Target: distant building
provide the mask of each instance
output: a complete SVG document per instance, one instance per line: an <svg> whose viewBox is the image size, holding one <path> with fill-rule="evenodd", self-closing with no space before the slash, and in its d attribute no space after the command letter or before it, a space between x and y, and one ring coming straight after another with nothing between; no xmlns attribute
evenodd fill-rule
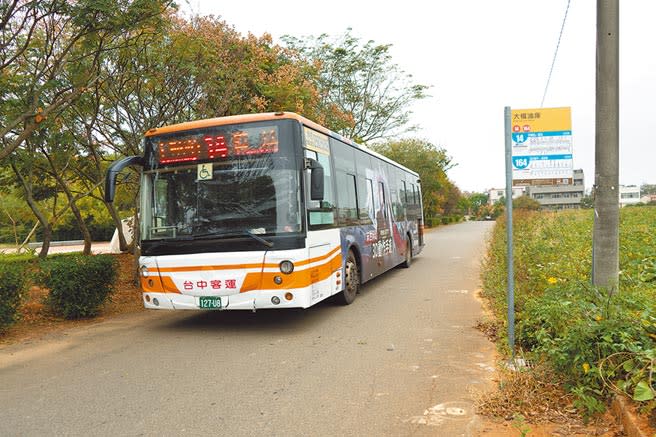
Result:
<svg viewBox="0 0 656 437"><path fill-rule="evenodd" d="M542 185L534 185L526 187L526 194L537 201L541 204L542 209L552 210L575 209L580 208L580 204L584 194L584 174L582 169L575 169L573 172L572 184Z"/></svg>
<svg viewBox="0 0 656 437"><path fill-rule="evenodd" d="M495 188L488 190L488 204L493 205L503 198L505 198L506 191L505 188L501 189ZM512 190L513 194L512 195L513 199L520 197L526 193L524 187L513 187Z"/></svg>
<svg viewBox="0 0 656 437"><path fill-rule="evenodd" d="M634 205L641 202L640 187L635 185L623 186L625 185L620 185L619 202L621 207L628 205Z"/></svg>

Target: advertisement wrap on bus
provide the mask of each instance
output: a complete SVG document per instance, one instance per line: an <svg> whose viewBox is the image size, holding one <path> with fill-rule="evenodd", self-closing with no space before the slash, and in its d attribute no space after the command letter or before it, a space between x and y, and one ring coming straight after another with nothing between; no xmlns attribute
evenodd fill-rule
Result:
<svg viewBox="0 0 656 437"><path fill-rule="evenodd" d="M140 166L139 248L139 274L145 308L157 309L254 310L272 308L309 307L331 296L345 305L353 302L362 284L398 265L408 267L424 246L420 181L416 173L294 113L283 112L235 116L196 121L149 130L144 137L144 154L116 160L108 169L105 186L105 201L113 202L117 175L127 166Z"/></svg>

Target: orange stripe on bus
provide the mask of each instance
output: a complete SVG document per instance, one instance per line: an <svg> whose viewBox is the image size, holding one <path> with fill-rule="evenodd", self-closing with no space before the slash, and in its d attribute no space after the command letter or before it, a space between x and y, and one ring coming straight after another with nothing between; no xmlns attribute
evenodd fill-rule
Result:
<svg viewBox="0 0 656 437"><path fill-rule="evenodd" d="M328 278L336 271L342 268L342 257L340 252L335 257L320 265L299 271L295 271L288 275L281 274L277 272L266 272L260 273L252 272L247 274L240 292L245 292L258 289L266 289L271 290L300 288L304 288ZM273 281L275 276L279 276L283 279L281 284L277 284Z"/></svg>
<svg viewBox="0 0 656 437"><path fill-rule="evenodd" d="M288 275L284 275L279 272L262 272L262 264L250 264L210 266L171 267L159 269L159 273L166 272L174 273L179 272L222 270L252 268L259 268L259 271L247 273L240 289L240 293L261 289L280 289L303 288L327 278L334 272L342 267L342 258L339 245L329 252L323 255L294 263L298 267L329 259L328 261L317 266L295 271ZM141 278L141 287L144 292L156 292L181 293L170 276L165 275L157 276L152 275L147 278ZM273 277L280 275L283 279L282 284L275 284ZM278 268L278 264L264 264L264 267ZM153 281L151 286L149 280Z"/></svg>
<svg viewBox="0 0 656 437"><path fill-rule="evenodd" d="M170 276L162 276L161 277L165 292L173 293L177 293L181 294L180 290L177 287Z"/></svg>
<svg viewBox="0 0 656 437"><path fill-rule="evenodd" d="M254 290L263 289L285 289L302 288L307 287L314 283L321 281L329 277L342 266L342 254L338 254L328 261L318 266L303 270L293 272L288 275L281 275L277 272L252 272L247 274L240 290L241 293ZM181 293L174 283L171 277L167 276L161 276L161 281L159 277L152 276L147 278L141 278L142 292L154 292ZM276 284L273 278L279 275L283 278L282 284Z"/></svg>
<svg viewBox="0 0 656 437"><path fill-rule="evenodd" d="M263 265L255 263L251 264L215 265L190 266L184 267L165 267L154 270L160 273L169 272L184 272L201 271L241 269L259 268L257 269L266 268L278 268L279 264L268 263ZM326 254L310 259L300 261L293 263L297 267L302 266L323 260L335 254L340 249L339 245Z"/></svg>
<svg viewBox="0 0 656 437"><path fill-rule="evenodd" d="M296 263L295 262L295 266L300 266L309 264L323 260L331 256L337 252L339 249L340 251L340 246L337 246L329 252L327 254L316 257L311 259L300 261Z"/></svg>
<svg viewBox="0 0 656 437"><path fill-rule="evenodd" d="M176 267L169 267L159 268L158 270L160 273L165 272L177 272L217 270L240 269L258 268L262 268L262 263L255 263L253 264L245 264L223 265L204 265L198 266ZM277 266L275 263L270 266Z"/></svg>
<svg viewBox="0 0 656 437"><path fill-rule="evenodd" d="M141 288L144 293L149 292L155 292L176 293L180 294L180 292L174 283L172 279L168 276L150 276L146 278L142 277L141 276L140 281Z"/></svg>

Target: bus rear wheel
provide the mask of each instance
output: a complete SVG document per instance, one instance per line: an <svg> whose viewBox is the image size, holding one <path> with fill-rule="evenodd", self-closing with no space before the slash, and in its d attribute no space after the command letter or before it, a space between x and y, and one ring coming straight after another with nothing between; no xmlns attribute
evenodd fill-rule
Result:
<svg viewBox="0 0 656 437"><path fill-rule="evenodd" d="M344 289L338 296L338 302L344 305L349 305L354 301L359 291L360 287L359 268L355 256L352 251L349 251L345 266L345 278Z"/></svg>
<svg viewBox="0 0 656 437"><path fill-rule="evenodd" d="M411 241L408 239L406 242L405 260L402 264L403 269L404 268L408 268L411 266L412 262L412 248Z"/></svg>

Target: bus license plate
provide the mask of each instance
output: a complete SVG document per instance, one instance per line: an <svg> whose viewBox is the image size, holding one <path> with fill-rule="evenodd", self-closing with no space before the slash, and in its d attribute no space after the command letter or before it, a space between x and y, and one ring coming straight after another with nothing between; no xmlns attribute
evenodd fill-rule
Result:
<svg viewBox="0 0 656 437"><path fill-rule="evenodd" d="M220 296L200 296L199 299L199 309L222 309L222 304Z"/></svg>

